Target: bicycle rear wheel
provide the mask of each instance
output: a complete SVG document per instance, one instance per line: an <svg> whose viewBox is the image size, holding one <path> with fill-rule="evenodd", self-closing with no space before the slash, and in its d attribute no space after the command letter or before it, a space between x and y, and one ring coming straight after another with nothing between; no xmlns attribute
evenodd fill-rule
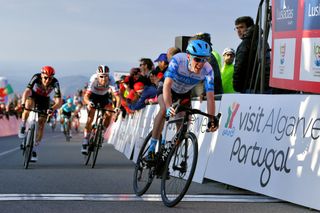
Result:
<svg viewBox="0 0 320 213"><path fill-rule="evenodd" d="M27 169L29 165L32 153L33 146L34 142L34 133L35 127L33 124L30 129L27 131L27 135L24 153L24 168Z"/></svg>
<svg viewBox="0 0 320 213"><path fill-rule="evenodd" d="M169 154L162 177L161 184L161 196L164 204L169 207L172 207L178 204L182 199L186 193L191 183L195 170L197 162L198 153L198 149L197 138L193 133L189 132L186 137L177 145L175 147Z"/></svg>
<svg viewBox="0 0 320 213"><path fill-rule="evenodd" d="M153 180L155 174L154 173L154 167L149 165L144 160L148 153L147 154L150 144L150 140L152 136L152 130L147 136L142 144L137 160L135 167L133 181L133 186L135 194L139 196L143 195L149 188Z"/></svg>
<svg viewBox="0 0 320 213"><path fill-rule="evenodd" d="M94 167L96 163L97 158L99 151L100 148L102 143L103 138L102 134L102 130L101 126L99 126L95 135L94 139L93 148L92 159L92 163L91 168L95 168Z"/></svg>

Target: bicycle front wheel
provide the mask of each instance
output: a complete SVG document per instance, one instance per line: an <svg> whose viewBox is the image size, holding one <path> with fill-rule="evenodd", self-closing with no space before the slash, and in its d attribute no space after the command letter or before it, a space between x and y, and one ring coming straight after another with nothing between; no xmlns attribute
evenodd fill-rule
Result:
<svg viewBox="0 0 320 213"><path fill-rule="evenodd" d="M93 150L94 142L95 144L94 140L96 136L95 135L97 134L93 133L92 134L94 135L90 136L88 146L88 152L86 156L85 154L85 165L88 165L89 161L90 161ZM92 132L94 132L93 130Z"/></svg>
<svg viewBox="0 0 320 213"><path fill-rule="evenodd" d="M154 172L152 168L154 168L147 164L148 163L144 160L147 155L150 144L150 140L152 136L152 130L147 136L142 144L137 160L135 167L133 181L133 186L135 194L139 196L143 195L149 188L153 180L154 176Z"/></svg>
<svg viewBox="0 0 320 213"><path fill-rule="evenodd" d="M24 153L24 168L27 169L28 169L28 168L30 161L32 153L33 146L34 142L34 134L35 126L32 126L27 132L25 148Z"/></svg>
<svg viewBox="0 0 320 213"><path fill-rule="evenodd" d="M197 138L193 133L189 132L183 140L174 147L169 154L166 162L164 171L162 176L161 185L161 196L164 204L169 207L172 207L178 204L182 199L186 193L191 183L195 170L197 162L198 153L198 149Z"/></svg>
<svg viewBox="0 0 320 213"><path fill-rule="evenodd" d="M93 148L92 159L92 163L91 168L94 168L96 163L97 158L99 151L100 148L102 143L103 138L102 133L102 128L100 127L98 127L97 131L94 138Z"/></svg>

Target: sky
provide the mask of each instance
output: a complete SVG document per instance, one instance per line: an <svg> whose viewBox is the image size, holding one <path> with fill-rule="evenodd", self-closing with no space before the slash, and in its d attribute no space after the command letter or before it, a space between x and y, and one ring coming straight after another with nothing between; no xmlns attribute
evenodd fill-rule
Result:
<svg viewBox="0 0 320 213"><path fill-rule="evenodd" d="M245 15L252 16L255 20L258 9L259 0L165 0L158 1L148 0L30 0L0 0L0 27L1 31L0 38L0 75L12 76L16 75L29 77L40 70L43 65L52 65L56 70L58 76L65 76L77 74L92 74L99 64L107 64L113 71L127 71L134 67L139 66L139 58L146 57L155 60L158 55L174 45L175 37L184 35L189 36L199 32L207 32L211 34L213 48L221 53L226 46L236 48L240 41L234 29L234 21L237 17Z"/></svg>

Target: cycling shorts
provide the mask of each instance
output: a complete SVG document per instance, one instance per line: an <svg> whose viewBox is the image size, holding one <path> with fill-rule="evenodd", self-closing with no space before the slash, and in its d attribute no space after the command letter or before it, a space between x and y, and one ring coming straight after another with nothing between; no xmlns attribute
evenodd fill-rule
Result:
<svg viewBox="0 0 320 213"><path fill-rule="evenodd" d="M99 102L100 106L101 107L103 108L107 106L112 106L112 95L111 93L107 93L104 95L98 95L94 93L92 93L89 98L89 100L95 104L96 107Z"/></svg>
<svg viewBox="0 0 320 213"><path fill-rule="evenodd" d="M35 106L37 106L38 110L40 110L47 111L45 110L49 109L50 105L50 97L42 96L38 94L32 90L32 92L31 96L28 97L31 98L34 102Z"/></svg>
<svg viewBox="0 0 320 213"><path fill-rule="evenodd" d="M72 113L71 111L69 112L65 112L67 111L62 110L62 116L68 118L70 118Z"/></svg>

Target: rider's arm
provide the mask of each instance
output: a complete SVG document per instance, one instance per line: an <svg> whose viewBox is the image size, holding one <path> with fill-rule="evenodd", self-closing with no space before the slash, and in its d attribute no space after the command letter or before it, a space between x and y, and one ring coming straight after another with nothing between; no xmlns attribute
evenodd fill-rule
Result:
<svg viewBox="0 0 320 213"><path fill-rule="evenodd" d="M207 110L208 114L212 115L213 117L215 114L215 104L214 93L215 92L211 91L206 93L207 99ZM213 118L209 119L212 120L212 119Z"/></svg>
<svg viewBox="0 0 320 213"><path fill-rule="evenodd" d="M90 99L90 94L92 94L88 91L86 91L83 98L83 102L86 106L87 105L90 103L89 97Z"/></svg>
<svg viewBox="0 0 320 213"><path fill-rule="evenodd" d="M53 99L54 101L54 105L52 107L53 111L60 108L62 104L61 92L58 80L55 78L53 78L53 82L54 92L55 94Z"/></svg>
<svg viewBox="0 0 320 213"><path fill-rule="evenodd" d="M32 95L32 90L30 88L26 88L23 93L22 98L22 99L21 103L24 104L25 104L26 99L30 96Z"/></svg>
<svg viewBox="0 0 320 213"><path fill-rule="evenodd" d="M52 110L54 110L59 109L62 103L62 101L61 97L54 97L54 105L52 106Z"/></svg>
<svg viewBox="0 0 320 213"><path fill-rule="evenodd" d="M172 95L171 90L173 83L173 79L169 78L171 77L166 77L163 85L163 97L166 109L170 107L171 107L172 103Z"/></svg>
<svg viewBox="0 0 320 213"><path fill-rule="evenodd" d="M114 96L116 100L116 104L115 108L120 108L121 104L121 98L120 100L119 92L115 93L114 92Z"/></svg>
<svg viewBox="0 0 320 213"><path fill-rule="evenodd" d="M22 102L20 103L25 104L26 99L30 96L32 95L32 88L33 88L35 84L38 80L40 76L40 74L35 74L30 80L28 84L26 89L24 91L22 97Z"/></svg>

